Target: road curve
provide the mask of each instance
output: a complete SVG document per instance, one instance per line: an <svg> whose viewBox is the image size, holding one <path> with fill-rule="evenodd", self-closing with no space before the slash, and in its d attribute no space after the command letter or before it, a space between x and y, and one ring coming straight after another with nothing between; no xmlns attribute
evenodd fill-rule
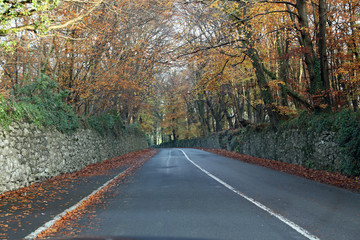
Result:
<svg viewBox="0 0 360 240"><path fill-rule="evenodd" d="M203 239L332 239L340 240L358 239L360 235L360 194L354 193L280 172L220 156L210 153L195 149L161 149L159 153L147 162L127 183L119 185L120 191L105 200L104 205L96 208L96 220L85 216L79 220L80 226L96 225L95 229L83 227L80 231L81 235L102 235L144 237Z"/></svg>

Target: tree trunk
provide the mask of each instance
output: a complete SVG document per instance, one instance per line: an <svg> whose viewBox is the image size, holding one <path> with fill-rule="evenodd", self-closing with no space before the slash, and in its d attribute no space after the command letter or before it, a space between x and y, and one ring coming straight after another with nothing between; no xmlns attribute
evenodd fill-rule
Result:
<svg viewBox="0 0 360 240"><path fill-rule="evenodd" d="M205 110L205 105L204 100L199 100L201 99L195 101L195 102L197 110L196 112L198 113L200 123L202 131L202 136L207 136L208 134L208 128L209 122L207 118L206 119Z"/></svg>
<svg viewBox="0 0 360 240"><path fill-rule="evenodd" d="M301 45L304 49L304 54L306 66L309 74L310 84L309 91L311 95L315 95L319 89L322 89L319 61L316 57L313 45L310 34L308 30L309 29L308 18L306 0L296 0L296 7L298 11L298 16L300 27L300 36L299 40Z"/></svg>
<svg viewBox="0 0 360 240"><path fill-rule="evenodd" d="M272 95L271 90L266 79L266 75L264 69L257 52L254 48L250 46L247 51L247 55L249 56L252 61L252 64L255 70L256 75L257 79L257 83L260 89L261 97L264 102L265 106L266 113L268 114L270 121L271 124L273 128L276 128L279 122L280 118L279 112L278 112Z"/></svg>
<svg viewBox="0 0 360 240"><path fill-rule="evenodd" d="M313 103L315 107L314 110L321 110L320 105L323 104L327 104L329 107L330 101L328 95L330 87L329 80L329 76L327 63L326 42L326 0L319 0L319 23L320 21L319 29L318 38L319 47L318 45L320 59L316 56L309 30L309 25L308 21L306 0L296 0L296 8L298 11L298 16L300 27L300 32L299 41L301 45L304 49L304 54L306 66L309 74L310 83L309 92L312 97Z"/></svg>
<svg viewBox="0 0 360 240"><path fill-rule="evenodd" d="M232 120L235 115L233 116L230 115L228 110L225 110L226 116L227 122L228 120L229 128L231 129L235 128L234 127L233 121Z"/></svg>
<svg viewBox="0 0 360 240"><path fill-rule="evenodd" d="M280 46L280 42L279 44L279 48L280 66L280 71L279 76L280 74L280 80L281 80L285 83L285 87L284 85L281 85L281 89L280 102L282 106L288 106L287 86L287 82L289 78L289 71L290 67L289 64L289 60L287 56L289 47L289 41L290 40L286 39L284 45L285 46Z"/></svg>
<svg viewBox="0 0 360 240"><path fill-rule="evenodd" d="M246 87L245 90L245 95L247 99L247 109L248 121L250 122L254 121L253 120L251 116L252 115L251 112L251 106L250 99L251 101L250 95L250 91L249 87ZM251 82L253 81L251 78Z"/></svg>
<svg viewBox="0 0 360 240"><path fill-rule="evenodd" d="M329 95L330 87L329 76L328 63L327 54L326 37L326 33L327 11L327 7L326 0L319 0L319 26L318 43L319 55L320 59L321 81L323 85L323 89L325 90L325 99L328 104L330 104L330 99Z"/></svg>

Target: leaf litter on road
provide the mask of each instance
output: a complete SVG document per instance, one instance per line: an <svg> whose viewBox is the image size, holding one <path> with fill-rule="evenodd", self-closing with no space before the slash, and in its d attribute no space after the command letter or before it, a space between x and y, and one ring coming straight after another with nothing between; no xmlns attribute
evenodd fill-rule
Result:
<svg viewBox="0 0 360 240"><path fill-rule="evenodd" d="M210 152L220 155L239 160L249 163L258 165L279 171L302 177L315 181L327 184L346 189L357 192L360 192L360 177L356 177L352 178L341 174L336 172L330 172L323 170L319 170L311 169L297 165L278 161L255 157L248 155L240 154L235 152L231 152L223 149L198 148L199 149Z"/></svg>
<svg viewBox="0 0 360 240"><path fill-rule="evenodd" d="M60 203L65 206L69 203L63 201L64 196L72 191L76 191L79 183L89 181L90 178L96 176L107 176L113 174L116 170L128 168L133 170L156 153L158 152L153 149L146 149L126 154L97 163L91 164L79 171L72 173L66 173L39 183L35 183L29 186L13 191L6 192L0 195L0 239L8 239L9 232L13 234L16 232L24 231L24 225L31 225L34 219L40 221L49 217L47 212L49 205Z"/></svg>
<svg viewBox="0 0 360 240"><path fill-rule="evenodd" d="M155 149L146 155L140 160L131 165L126 172L115 179L108 185L89 198L73 211L67 213L51 227L40 233L37 237L42 238L56 237L60 235L61 237L68 236L73 236L79 233L84 228L95 228L95 226L87 225L86 226L82 225L77 221L87 213L86 217L91 220L96 218L96 213L93 208L96 206L97 207L102 204L105 198L105 194L112 193L115 195L116 188L115 187L129 177L137 169L157 152ZM96 221L88 221L94 225Z"/></svg>

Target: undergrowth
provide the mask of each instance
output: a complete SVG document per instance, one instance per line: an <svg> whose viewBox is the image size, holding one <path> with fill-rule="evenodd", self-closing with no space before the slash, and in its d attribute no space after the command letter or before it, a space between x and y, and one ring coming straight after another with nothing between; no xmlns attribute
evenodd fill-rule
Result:
<svg viewBox="0 0 360 240"><path fill-rule="evenodd" d="M114 111L110 111L110 112L96 116L93 116L85 117L85 122L91 128L95 130L101 135L105 135L110 132L116 134L116 135L121 134L119 130L123 129L123 126L121 117Z"/></svg>
<svg viewBox="0 0 360 240"><path fill-rule="evenodd" d="M16 88L16 102L13 102L13 106L19 105L23 107L24 111L19 112L22 119L32 122L38 125L49 126L55 126L60 131L66 133L74 132L79 126L79 118L71 107L64 100L69 94L69 92L60 90L57 83L46 75L42 75L40 78L33 82L23 86ZM15 107L14 110L16 113L17 108Z"/></svg>
<svg viewBox="0 0 360 240"><path fill-rule="evenodd" d="M69 96L69 92L60 89L56 81L43 74L40 78L23 86L17 86L9 99L6 99L0 94L0 124L6 131L13 122L23 121L46 127L53 126L59 131L63 133L70 134L81 127L90 128L96 130L99 134L104 135L111 133L118 135L123 131L141 131L138 125L124 127L120 115L115 111L111 111L107 113L95 116L78 116L73 109L65 100Z"/></svg>

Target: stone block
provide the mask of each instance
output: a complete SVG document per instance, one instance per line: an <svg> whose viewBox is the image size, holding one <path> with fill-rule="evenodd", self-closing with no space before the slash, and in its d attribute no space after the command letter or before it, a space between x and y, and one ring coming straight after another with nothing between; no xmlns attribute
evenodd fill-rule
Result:
<svg viewBox="0 0 360 240"><path fill-rule="evenodd" d="M64 173L72 172L80 169L91 163L98 162L116 156L120 153L124 153L148 147L145 136L138 136L126 134L127 137L123 137L115 138L111 135L104 137L89 129L76 131L71 137L56 131L54 128L39 128L33 124L23 123L11 125L9 133L0 129L3 133L0 137L0 165L3 170L0 180L0 193L16 189L44 179Z"/></svg>

